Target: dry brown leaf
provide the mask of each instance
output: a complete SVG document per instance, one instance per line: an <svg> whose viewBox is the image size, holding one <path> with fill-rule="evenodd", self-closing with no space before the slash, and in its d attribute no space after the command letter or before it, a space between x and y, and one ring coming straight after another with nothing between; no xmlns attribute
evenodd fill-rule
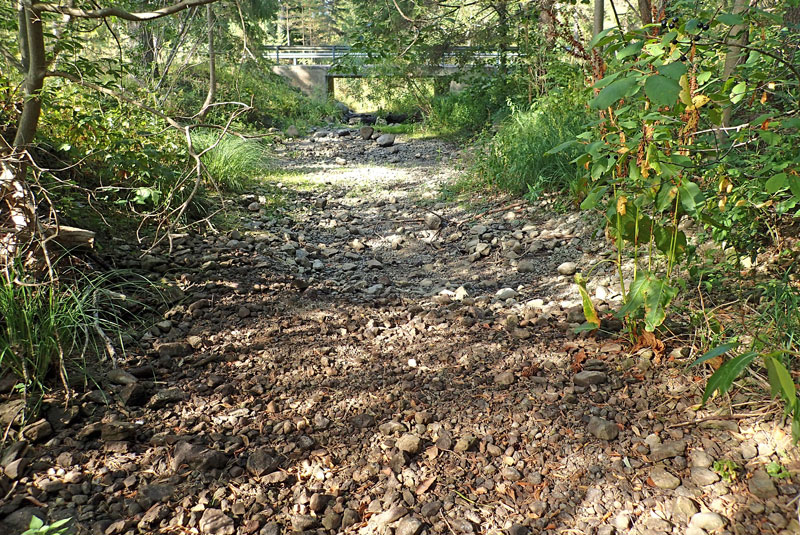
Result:
<svg viewBox="0 0 800 535"><path fill-rule="evenodd" d="M436 480L436 476L433 476L426 479L421 483L417 487L415 491L418 496L423 494L433 485Z"/></svg>

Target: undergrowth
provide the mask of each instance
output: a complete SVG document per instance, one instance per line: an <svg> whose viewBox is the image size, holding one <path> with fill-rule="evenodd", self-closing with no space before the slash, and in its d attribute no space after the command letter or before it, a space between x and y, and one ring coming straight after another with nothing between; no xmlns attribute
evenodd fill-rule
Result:
<svg viewBox="0 0 800 535"><path fill-rule="evenodd" d="M100 274L88 274L76 268L67 269L56 281L39 282L26 276L17 263L16 268L0 274L0 376L10 373L17 378L16 389L26 397L29 410L34 413L41 397L55 381L69 388L71 374L85 372L90 361L103 358L116 359L118 351L125 351L122 334L125 327L135 322L146 307L136 296L144 292L158 295L158 288L145 278L124 271L111 271Z"/></svg>
<svg viewBox="0 0 800 535"><path fill-rule="evenodd" d="M202 157L202 161L213 180L221 189L241 193L250 179L265 175L270 162L266 147L258 140L242 138L234 135L225 135L220 138L216 132L203 131L193 134L193 142L198 153L209 149Z"/></svg>
<svg viewBox="0 0 800 535"><path fill-rule="evenodd" d="M581 92L563 92L552 96L541 98L528 109L523 110L515 109L504 123L500 131L486 143L484 152L478 157L474 170L478 183L490 184L510 192L535 198L545 191L565 191L576 193L581 175L572 161L578 154L578 149L566 150L553 154L547 152L559 145L576 137L584 128L590 117L588 110L581 100Z"/></svg>

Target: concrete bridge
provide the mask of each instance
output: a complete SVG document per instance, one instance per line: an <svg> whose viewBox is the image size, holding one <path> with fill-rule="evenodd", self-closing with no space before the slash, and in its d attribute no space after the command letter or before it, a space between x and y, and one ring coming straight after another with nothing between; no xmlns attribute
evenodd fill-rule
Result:
<svg viewBox="0 0 800 535"><path fill-rule="evenodd" d="M339 45L309 47L301 46L279 46L263 47L261 53L264 58L274 62L273 72L286 78L290 84L312 97L321 98L334 95L334 81L338 78L363 78L375 76L388 76L384 73L376 74L375 66L368 63L372 57L369 53L352 51L349 46ZM422 65L417 68L416 77L427 78L450 76L472 65L478 64L491 69L500 65L503 53L496 51L488 51L467 47L454 47L451 52L444 54L440 63L435 65ZM337 68L343 59L356 59L357 69L353 72L346 72ZM475 63L466 65L457 64L455 60L466 56ZM518 57L517 49L504 52L508 61Z"/></svg>

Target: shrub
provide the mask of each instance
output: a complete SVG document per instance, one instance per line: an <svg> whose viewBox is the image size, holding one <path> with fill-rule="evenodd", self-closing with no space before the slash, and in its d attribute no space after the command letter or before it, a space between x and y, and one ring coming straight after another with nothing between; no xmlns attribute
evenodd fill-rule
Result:
<svg viewBox="0 0 800 535"><path fill-rule="evenodd" d="M582 94L577 92L565 92L537 100L528 110L515 110L505 122L501 130L488 143L484 152L476 164L475 172L482 181L515 193L535 196L544 191L562 191L574 186L579 175L576 167L571 161L580 153L576 147L553 154L547 153L553 148L576 137L584 128L591 116L581 101Z"/></svg>

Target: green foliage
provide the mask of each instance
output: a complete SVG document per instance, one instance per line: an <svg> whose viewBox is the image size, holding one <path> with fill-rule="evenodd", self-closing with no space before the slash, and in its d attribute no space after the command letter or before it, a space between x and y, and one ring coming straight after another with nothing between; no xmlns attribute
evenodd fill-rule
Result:
<svg viewBox="0 0 800 535"><path fill-rule="evenodd" d="M56 521L52 524L45 525L43 520L35 516L33 516L29 525L29 528L20 535L67 535L73 531L68 525L72 519L68 518Z"/></svg>
<svg viewBox="0 0 800 535"><path fill-rule="evenodd" d="M572 161L581 151L574 141L589 119L589 112L581 102L582 94L574 90L539 99L526 111L514 109L511 115L504 123L500 131L487 144L486 150L478 160L474 172L485 181L506 190L535 197L544 191L564 191L577 189L580 176Z"/></svg>
<svg viewBox="0 0 800 535"><path fill-rule="evenodd" d="M716 460L712 465L712 470L718 474L725 482L732 482L738 477L738 473L741 468L737 463L731 460Z"/></svg>
<svg viewBox="0 0 800 535"><path fill-rule="evenodd" d="M269 163L267 151L260 141L231 135L222 135L214 131L197 131L193 136L193 143L198 153L208 151L200 157L208 172L217 185L226 190L241 193L249 181L264 176Z"/></svg>
<svg viewBox="0 0 800 535"><path fill-rule="evenodd" d="M20 389L34 397L44 393L46 380L51 373L55 373L66 384L69 372L86 367L83 363L86 358L102 356L107 350L106 341L100 333L116 338L118 347L123 347L120 330L125 323L132 320L132 309L141 310L142 304L133 296L148 282L124 272L110 272L99 275L85 275L74 269L64 273L59 281L43 283L27 280L22 271L18 269L0 277L0 373L11 372L20 380Z"/></svg>
<svg viewBox="0 0 800 535"><path fill-rule="evenodd" d="M602 115L602 122L579 136L585 152L575 162L588 173L583 209L601 211L618 250L617 261L622 264L624 249L631 247L637 268L627 290L622 280L625 305L619 314L635 332L639 327L652 332L664 321L669 304L676 295L675 267L693 255L693 248L680 223L689 218L708 228L713 238L741 248L745 253L754 254L765 244L763 237L773 215L785 214L797 204L791 186L800 159L797 144L790 141L797 126L786 114L798 107L797 79L791 76L791 69L773 53L782 46L781 24L767 13L752 11L751 18L768 29L751 41L753 49L740 69L726 80L719 75L727 48L724 39L735 17L691 2L673 5L678 15L685 6L688 17L676 17L677 23L663 24L660 31L650 28L623 33L613 28L598 35L591 44L602 48L609 65L604 77L594 84L595 95L589 104ZM745 123L728 137L715 131L727 114ZM741 367L732 364L723 372L732 374L744 368L744 358Z"/></svg>
<svg viewBox="0 0 800 535"><path fill-rule="evenodd" d="M262 130L270 127L285 128L292 124L301 127L320 123L327 116L334 116L338 113L332 103L323 99L311 99L289 85L285 79L271 72L268 65L249 60L244 62L224 62L217 65L217 101L246 103L254 108L237 122L236 127L242 130ZM176 95L167 100L168 112L176 115L191 116L198 112L206 94L208 79L208 67L201 63L175 79ZM234 109L233 105L216 107L210 112L208 120L217 124L223 124Z"/></svg>
<svg viewBox="0 0 800 535"><path fill-rule="evenodd" d="M765 466L767 474L777 479L786 479L791 477L791 473L784 466L777 462L774 461L769 463Z"/></svg>

